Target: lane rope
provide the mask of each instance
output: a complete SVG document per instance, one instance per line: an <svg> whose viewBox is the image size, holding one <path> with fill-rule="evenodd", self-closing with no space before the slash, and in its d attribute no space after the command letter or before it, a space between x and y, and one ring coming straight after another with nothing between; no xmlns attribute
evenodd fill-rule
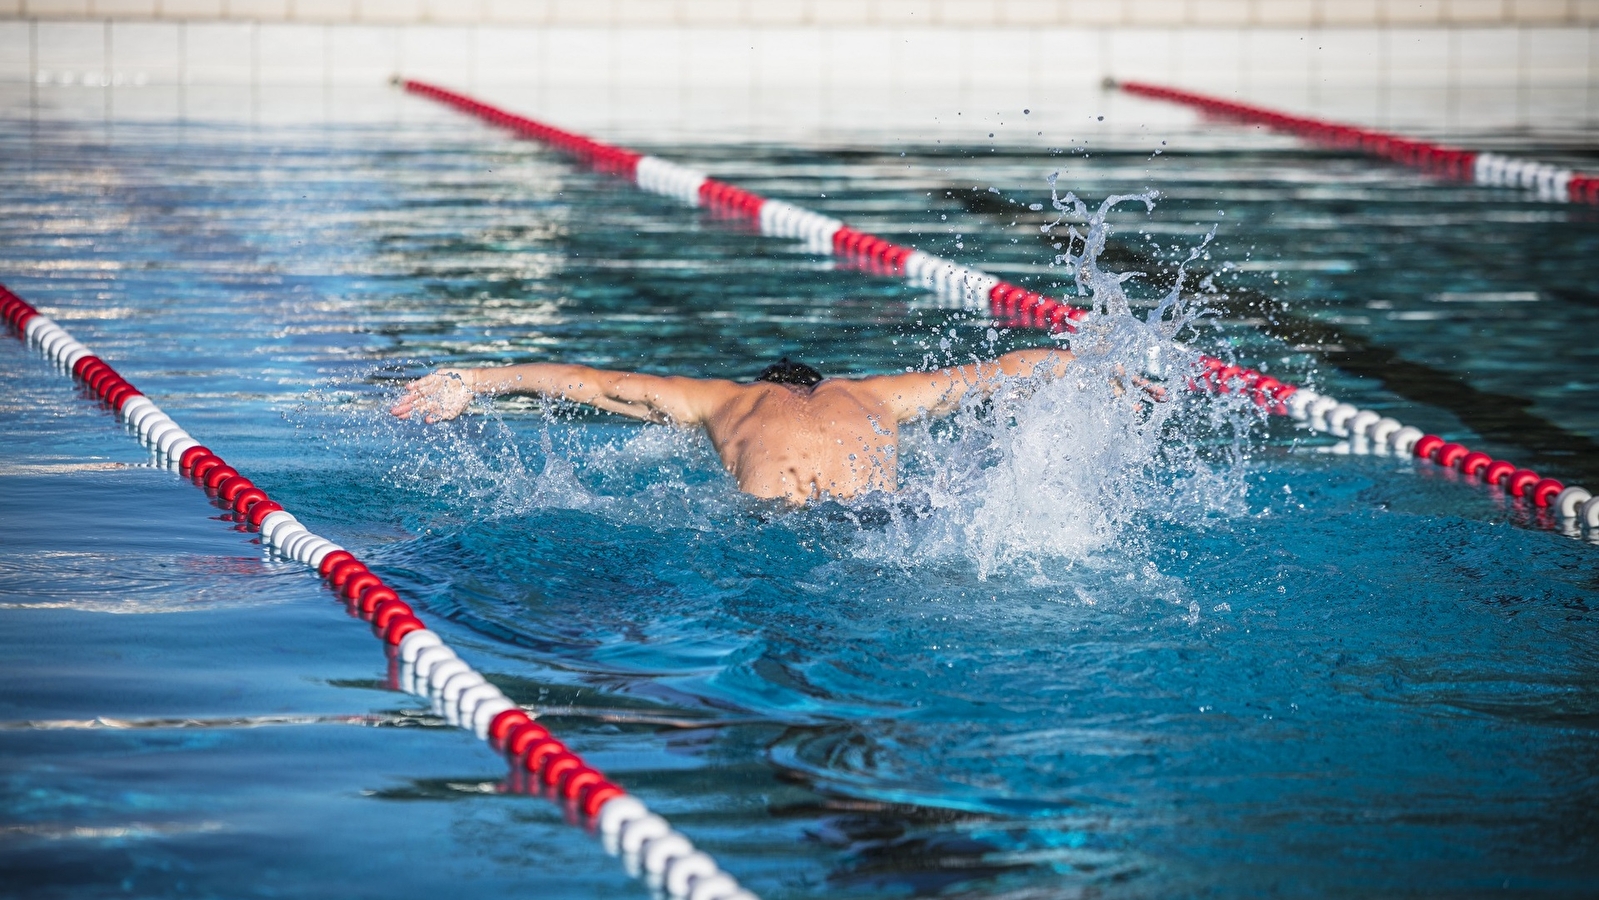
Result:
<svg viewBox="0 0 1599 900"><path fill-rule="evenodd" d="M873 272L905 278L934 292L944 306L980 311L986 303L989 316L1008 327L1044 328L1052 332L1071 331L1090 311L1009 283L985 272L853 229L841 221L783 201L765 198L687 167L590 138L484 103L464 94L419 81L395 77L394 82L408 92L432 99L564 152L597 171L627 179L644 190L757 224L762 235L801 241L811 251L865 261ZM1347 439L1350 453L1407 456L1464 473L1469 481L1502 491L1536 510L1535 524L1578 538L1585 526L1591 540L1599 539L1599 503L1590 492L1403 424L1392 418L1205 354L1190 387L1225 393L1242 392L1273 414L1289 416L1309 429ZM1123 89L1165 90L1128 82ZM1470 171L1483 154L1473 154Z"/></svg>
<svg viewBox="0 0 1599 900"><path fill-rule="evenodd" d="M611 145L485 104L463 94L415 80L397 80L405 90L449 105L569 154L595 170L625 178L645 190L755 224L763 235L799 240L815 252L844 256L870 264L879 273L903 278L932 291L943 308L980 309L985 303L993 317L1016 326L1070 330L1073 322L1086 316L1090 311L1061 302L957 262L894 243L849 227L839 220L781 201L768 199L676 163Z"/></svg>
<svg viewBox="0 0 1599 900"><path fill-rule="evenodd" d="M621 857L630 875L643 878L651 889L688 900L756 900L710 857L637 798L588 764L454 652L395 591L347 549L315 533L239 471L193 437L100 357L1 284L0 314L13 333L95 394L154 453L157 464L186 476L248 528L259 532L263 545L316 571L353 614L368 622L399 670L393 686L430 701L434 712L453 725L469 730L509 760L513 783L563 805L571 817L597 830L607 853Z"/></svg>
<svg viewBox="0 0 1599 900"><path fill-rule="evenodd" d="M1599 203L1599 175L1577 172L1569 168L1488 152L1471 150L1312 117L1300 116L1170 87L1135 81L1119 82L1107 78L1105 86L1118 88L1129 94L1181 104L1224 119L1257 124L1334 148L1358 151L1448 178L1489 186L1518 188L1535 191L1539 199L1555 202Z"/></svg>

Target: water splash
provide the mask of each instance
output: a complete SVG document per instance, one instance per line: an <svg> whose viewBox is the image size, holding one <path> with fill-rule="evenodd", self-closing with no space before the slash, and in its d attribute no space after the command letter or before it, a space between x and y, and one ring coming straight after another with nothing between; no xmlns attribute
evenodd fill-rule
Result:
<svg viewBox="0 0 1599 900"><path fill-rule="evenodd" d="M1190 250L1163 296L1142 318L1135 313L1123 285L1144 273L1108 271L1099 264L1111 227L1110 212L1129 201L1154 209L1155 193L1110 196L1091 212L1074 194L1057 195L1051 178L1052 202L1060 214L1046 231L1073 217L1083 224L1069 226L1057 264L1070 267L1079 295L1091 300L1092 312L1065 341L1076 356L1067 376L1047 385L1023 379L990 399L967 402L957 416L957 427L939 439L935 428L908 442L906 490L923 498L929 514L923 521L898 520L896 528L863 540L865 552L908 560L959 554L972 560L981 579L1021 565L1042 574L1051 560L1081 563L1112 547L1135 555L1148 541L1149 524L1240 512L1250 428L1258 413L1238 399L1194 394L1182 385L1200 355L1176 339L1204 313L1184 296L1184 266L1200 256L1209 238ZM1150 379L1149 390L1164 390L1163 403L1138 386L1140 378Z"/></svg>

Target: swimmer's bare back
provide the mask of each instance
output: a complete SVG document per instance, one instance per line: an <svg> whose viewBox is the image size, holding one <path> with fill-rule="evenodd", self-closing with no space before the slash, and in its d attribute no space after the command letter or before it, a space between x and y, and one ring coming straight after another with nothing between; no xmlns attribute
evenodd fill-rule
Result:
<svg viewBox="0 0 1599 900"><path fill-rule="evenodd" d="M1042 348L1012 352L991 361L924 372L854 378L827 378L810 387L761 381L750 383L612 371L576 365L539 363L485 368L441 369L411 383L390 412L403 419L419 414L429 423L455 418L479 395L523 394L563 399L646 421L705 430L725 467L743 491L762 498L781 498L797 504L824 496L848 498L873 490L896 490L899 427L907 421L950 414L970 390L991 394L1009 378L1060 377L1073 355L1065 349Z"/></svg>

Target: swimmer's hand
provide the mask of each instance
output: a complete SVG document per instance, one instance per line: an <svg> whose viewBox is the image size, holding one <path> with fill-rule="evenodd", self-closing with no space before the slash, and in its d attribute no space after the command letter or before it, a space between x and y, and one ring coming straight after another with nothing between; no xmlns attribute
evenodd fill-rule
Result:
<svg viewBox="0 0 1599 900"><path fill-rule="evenodd" d="M1142 390L1146 397L1155 402L1165 402L1167 395L1165 389L1140 376L1132 376L1129 380L1124 367L1117 365L1116 370L1116 375L1111 381L1114 394L1118 397L1122 397L1126 390L1125 378L1131 385Z"/></svg>
<svg viewBox="0 0 1599 900"><path fill-rule="evenodd" d="M409 419L418 412L430 424L456 418L465 410L475 396L475 372L470 369L441 369L405 385L406 394L390 410L391 414L402 419Z"/></svg>
<svg viewBox="0 0 1599 900"><path fill-rule="evenodd" d="M1165 402L1167 399L1167 392L1164 388L1154 384L1145 378L1135 376L1132 380L1133 385L1142 390L1147 397L1155 402Z"/></svg>

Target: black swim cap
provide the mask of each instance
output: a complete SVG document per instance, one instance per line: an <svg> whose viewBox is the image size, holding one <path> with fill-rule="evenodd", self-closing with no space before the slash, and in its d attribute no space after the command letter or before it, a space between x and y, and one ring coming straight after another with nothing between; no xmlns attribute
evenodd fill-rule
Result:
<svg viewBox="0 0 1599 900"><path fill-rule="evenodd" d="M811 387L824 379L819 371L802 363L792 362L785 356L779 362L766 367L754 380L783 384L788 384Z"/></svg>

